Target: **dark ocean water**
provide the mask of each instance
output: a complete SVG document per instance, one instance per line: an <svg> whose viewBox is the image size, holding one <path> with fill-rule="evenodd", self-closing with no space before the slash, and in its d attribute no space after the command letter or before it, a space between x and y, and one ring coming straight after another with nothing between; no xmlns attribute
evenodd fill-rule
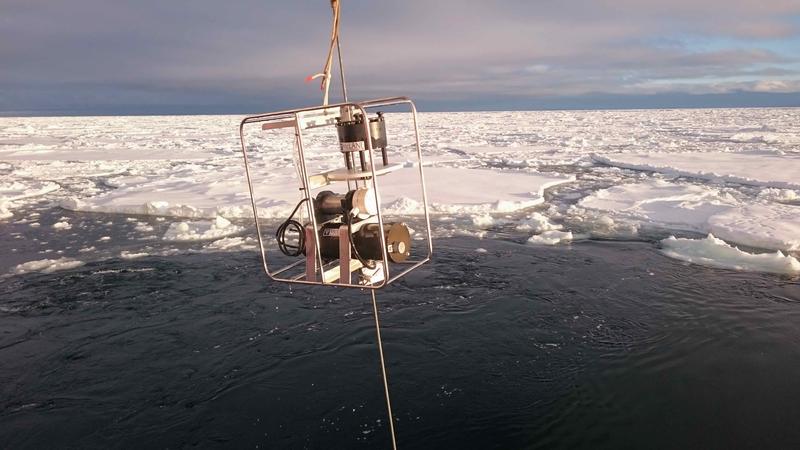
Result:
<svg viewBox="0 0 800 450"><path fill-rule="evenodd" d="M649 448L800 448L800 284L797 279L692 266L665 258L649 243L588 241L555 248L533 247L506 240L438 239L436 260L378 294L399 447L416 449ZM254 253L217 253L95 262L71 271L10 277L0 282L0 448L390 448L369 293L331 288L292 288L265 280Z"/></svg>

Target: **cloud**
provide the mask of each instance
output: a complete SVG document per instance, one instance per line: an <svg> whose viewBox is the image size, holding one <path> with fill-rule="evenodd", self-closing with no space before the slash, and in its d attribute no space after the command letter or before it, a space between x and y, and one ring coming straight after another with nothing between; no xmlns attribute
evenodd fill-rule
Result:
<svg viewBox="0 0 800 450"><path fill-rule="evenodd" d="M751 89L752 91L757 92L782 93L800 92L800 80L765 80L761 81L755 82Z"/></svg>
<svg viewBox="0 0 800 450"><path fill-rule="evenodd" d="M734 0L674 1L614 0L569 0L557 2L451 0L387 2L343 0L342 42L350 89L357 97L403 93L435 100L465 100L479 96L575 96L589 93L644 94L680 89L694 93L729 91L784 92L797 86L798 54L787 49L800 47L800 4L795 0L748 1ZM331 19L327 1L297 2L246 0L232 4L210 0L190 2L76 0L68 3L36 0L5 0L0 21L0 108L55 106L50 103L75 104L138 102L145 104L237 104L268 99L286 105L313 100L319 93L301 80L322 69Z"/></svg>

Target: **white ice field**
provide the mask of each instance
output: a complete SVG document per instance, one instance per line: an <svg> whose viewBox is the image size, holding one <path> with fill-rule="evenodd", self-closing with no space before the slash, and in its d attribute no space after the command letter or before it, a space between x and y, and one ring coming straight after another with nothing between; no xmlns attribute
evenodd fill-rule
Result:
<svg viewBox="0 0 800 450"><path fill-rule="evenodd" d="M638 239L655 242L667 256L709 266L790 274L800 274L800 109L718 109L688 110L422 113L420 120L426 175L434 219L434 237L462 234L488 239L518 232L532 245L560 245L582 239ZM109 222L124 221L133 229L114 256L128 258L185 251L178 243L196 241L203 251L233 251L253 249L253 240L245 226L251 213L238 138L239 115L132 117L0 118L0 232L11 224L42 228L32 204L112 217ZM260 212L265 218L284 219L293 208L298 197L291 142L254 128L248 133ZM420 215L421 211L414 178L411 128L408 117L389 113L390 159L406 167L382 180L381 202L390 214ZM15 264L10 273L58 270L96 258L93 246L85 246L72 256L58 249L41 249L41 257ZM335 145L323 137L310 136L309 145L313 169L321 171L341 167L341 157ZM81 234L84 215L68 214L45 230L59 237ZM166 223L158 230L146 219L155 215ZM23 239L20 233L3 233L2 240Z"/></svg>

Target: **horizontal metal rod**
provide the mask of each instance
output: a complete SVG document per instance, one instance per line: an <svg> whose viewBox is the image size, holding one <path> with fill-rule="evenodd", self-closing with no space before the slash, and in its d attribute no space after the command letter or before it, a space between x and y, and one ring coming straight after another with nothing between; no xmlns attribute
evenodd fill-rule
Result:
<svg viewBox="0 0 800 450"><path fill-rule="evenodd" d="M323 105L293 109L269 113L264 113L248 116L242 120L241 124L254 123L274 119L280 117L288 118L295 114L317 110L338 108L342 106L359 106L363 108L369 108L381 106L386 106L405 103L409 103L412 101L407 97L401 96L370 100L359 102L345 102L323 106Z"/></svg>
<svg viewBox="0 0 800 450"><path fill-rule="evenodd" d="M273 277L278 275L299 265L305 261L303 260L299 260L286 266L274 272L270 273L269 272L270 277Z"/></svg>
<svg viewBox="0 0 800 450"><path fill-rule="evenodd" d="M401 277L410 272L414 270L430 260L430 258L427 258L423 260L418 262L413 266L408 268L400 273L389 279L388 283L386 284L390 284Z"/></svg>

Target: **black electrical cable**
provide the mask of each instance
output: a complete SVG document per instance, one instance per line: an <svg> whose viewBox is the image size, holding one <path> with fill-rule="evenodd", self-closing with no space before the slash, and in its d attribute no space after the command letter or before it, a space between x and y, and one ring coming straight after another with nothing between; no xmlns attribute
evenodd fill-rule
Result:
<svg viewBox="0 0 800 450"><path fill-rule="evenodd" d="M365 267L369 269L373 269L377 267L373 260L372 262L365 260L360 254L354 242L352 228L352 220L350 216L350 210L344 215L344 219L348 227L348 233L350 237L350 244L353 254L361 263Z"/></svg>
<svg viewBox="0 0 800 450"><path fill-rule="evenodd" d="M305 248L305 231L303 225L299 222L293 219L294 216L302 204L308 200L307 198L303 198L298 203L287 220L282 223L278 228L275 235L280 251L287 256L296 257L303 253ZM286 233L291 230L297 232L298 236L298 241L297 245L286 242Z"/></svg>

